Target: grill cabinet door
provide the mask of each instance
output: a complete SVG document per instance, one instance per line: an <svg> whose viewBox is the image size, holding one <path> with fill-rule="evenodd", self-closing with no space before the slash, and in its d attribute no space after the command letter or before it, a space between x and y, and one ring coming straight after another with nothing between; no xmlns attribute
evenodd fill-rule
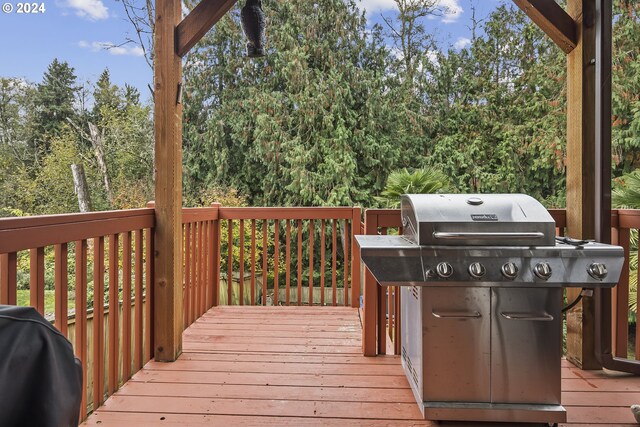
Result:
<svg viewBox="0 0 640 427"><path fill-rule="evenodd" d="M558 288L537 289L529 288L493 288L492 293L493 316L492 331L491 395L493 403L523 403L560 404L561 354L561 315L562 289Z"/></svg>
<svg viewBox="0 0 640 427"><path fill-rule="evenodd" d="M422 291L423 305L423 347L424 401L461 402L490 402L490 300L491 296L489 288L455 287L444 288L438 287L423 287Z"/></svg>

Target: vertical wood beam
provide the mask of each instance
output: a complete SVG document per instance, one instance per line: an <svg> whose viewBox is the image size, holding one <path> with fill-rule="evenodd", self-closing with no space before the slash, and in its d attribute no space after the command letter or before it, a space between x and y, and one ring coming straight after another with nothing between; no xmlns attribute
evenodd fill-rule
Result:
<svg viewBox="0 0 640 427"><path fill-rule="evenodd" d="M154 352L156 360L169 362L177 359L181 352L182 316L182 243L181 239L182 223L182 109L179 98L180 86L182 78L182 61L176 53L175 29L182 19L181 2L177 0L156 0L154 77L155 157L155 240L154 251L155 267L153 320L154 324Z"/></svg>
<svg viewBox="0 0 640 427"><path fill-rule="evenodd" d="M378 319L377 312L379 300L378 291L379 286L374 277L365 266L363 298L364 298L363 313L362 338L362 350L364 356L377 356L378 353L377 340ZM369 214L365 210L365 227L364 234L369 235L377 235L378 231L378 216ZM355 250L360 251L359 245Z"/></svg>
<svg viewBox="0 0 640 427"><path fill-rule="evenodd" d="M596 139L596 0L568 0L567 11L577 24L578 42L576 48L567 55L567 219L568 235L575 238L586 239L596 239L596 220L601 216L595 212L602 206L598 201L597 187L598 165ZM595 326L595 306L593 298L585 298L579 305L567 313L567 358L582 369L600 369L594 350ZM571 289L566 292L569 302L579 295L580 289Z"/></svg>

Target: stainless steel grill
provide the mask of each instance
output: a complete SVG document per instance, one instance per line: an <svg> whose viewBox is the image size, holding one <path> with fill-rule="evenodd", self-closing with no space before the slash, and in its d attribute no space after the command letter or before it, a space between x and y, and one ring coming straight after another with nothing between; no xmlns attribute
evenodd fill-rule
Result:
<svg viewBox="0 0 640 427"><path fill-rule="evenodd" d="M437 420L552 423L566 422L566 413L560 402L561 322L562 287L576 287L588 289L614 286L619 279L624 257L622 247L568 239L558 240L555 235L555 223L545 207L527 195L406 195L402 197L401 208L403 236L357 236L363 262L382 286L399 285L401 289L402 364L417 401L426 419Z"/></svg>

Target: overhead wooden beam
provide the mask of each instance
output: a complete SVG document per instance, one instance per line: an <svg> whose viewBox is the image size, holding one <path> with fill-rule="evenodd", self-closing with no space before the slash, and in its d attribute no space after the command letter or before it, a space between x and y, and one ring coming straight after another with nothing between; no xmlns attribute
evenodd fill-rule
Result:
<svg viewBox="0 0 640 427"><path fill-rule="evenodd" d="M154 80L155 166L156 177L155 188L155 243L154 247L155 267L153 294L154 302L154 354L157 361L175 361L181 352L183 327L182 320L182 164L182 107L179 101L179 96L182 77L182 60L176 53L175 29L182 16L180 0L156 0L156 8Z"/></svg>
<svg viewBox="0 0 640 427"><path fill-rule="evenodd" d="M233 6L237 0L201 0L199 4L180 22L176 29L176 52L182 58Z"/></svg>
<svg viewBox="0 0 640 427"><path fill-rule="evenodd" d="M566 53L570 53L576 47L577 41L577 28L576 23L572 17L560 6L553 0L513 0L515 4L526 13L532 21L536 24Z"/></svg>

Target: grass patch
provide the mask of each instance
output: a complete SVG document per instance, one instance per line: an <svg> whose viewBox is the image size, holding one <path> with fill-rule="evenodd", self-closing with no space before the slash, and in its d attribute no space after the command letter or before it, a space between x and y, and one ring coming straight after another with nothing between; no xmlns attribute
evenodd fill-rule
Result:
<svg viewBox="0 0 640 427"><path fill-rule="evenodd" d="M55 310L55 290L45 290L45 316L49 316L53 317ZM30 306L30 290L17 290L17 306ZM68 309L70 310L74 309L75 305L75 300L68 300Z"/></svg>

